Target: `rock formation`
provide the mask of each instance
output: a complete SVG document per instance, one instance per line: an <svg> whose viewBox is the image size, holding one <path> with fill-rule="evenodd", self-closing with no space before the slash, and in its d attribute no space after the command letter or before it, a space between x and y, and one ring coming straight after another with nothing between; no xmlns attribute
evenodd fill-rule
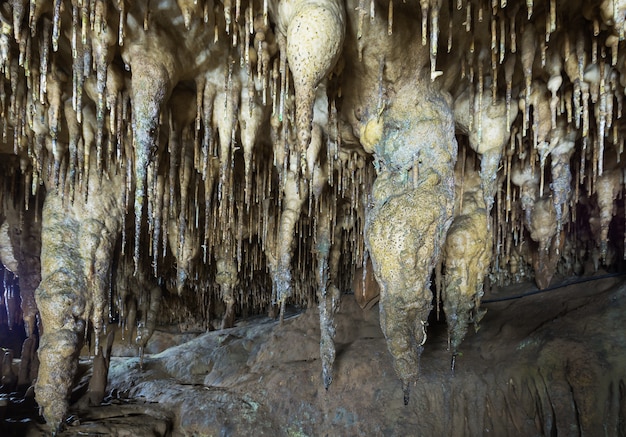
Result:
<svg viewBox="0 0 626 437"><path fill-rule="evenodd" d="M389 0L169 0L138 2L119 0L9 1L0 4L0 258L2 269L18 276L20 306L15 293L6 292L7 321L23 321L27 336L40 338L36 398L52 431L63 424L80 348L86 342L98 356L108 323L117 323L142 348L158 323L194 323L205 328L231 326L236 317L267 312L284 317L288 305L319 305L323 386L331 390L335 350L335 315L340 297L369 262L380 291L380 324L408 403L410 387L419 379L419 358L427 338L429 314L442 295L454 354L471 321L478 322L483 282L507 283L533 278L541 288L547 287L557 272L572 274L585 264L619 269L624 251L623 103L626 83L625 6L620 0L528 1L423 0L414 3Z"/></svg>

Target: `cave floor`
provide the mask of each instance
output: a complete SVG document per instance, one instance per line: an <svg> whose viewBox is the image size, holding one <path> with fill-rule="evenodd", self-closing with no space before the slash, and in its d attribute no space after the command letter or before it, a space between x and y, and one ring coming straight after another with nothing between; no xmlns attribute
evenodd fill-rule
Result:
<svg viewBox="0 0 626 437"><path fill-rule="evenodd" d="M430 323L427 342L421 358L420 381L412 387L409 405L404 405L401 385L395 375L378 322L378 306L363 312L351 295L344 295L337 317L337 352L333 382L328 391L323 388L319 355L319 320L315 308L286 319L282 325L263 316L239 322L235 328L201 334L156 332L150 351L163 351L145 355L142 370L137 357L112 357L107 397L100 407L80 408L77 401L62 436L70 435L279 436L366 435L370 436L587 435L626 435L626 279L621 276L572 285L518 299L496 301L535 289L529 283L487 292L483 299L488 310L477 333L472 328L462 344L452 372L445 323L434 320ZM45 426L34 420L25 420L11 403L4 413L2 435L46 435ZM84 381L89 376L88 361L80 361Z"/></svg>

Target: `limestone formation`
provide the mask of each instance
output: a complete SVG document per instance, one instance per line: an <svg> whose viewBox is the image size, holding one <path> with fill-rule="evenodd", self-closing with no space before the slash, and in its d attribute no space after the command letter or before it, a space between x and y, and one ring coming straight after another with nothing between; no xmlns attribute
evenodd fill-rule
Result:
<svg viewBox="0 0 626 437"><path fill-rule="evenodd" d="M484 310L480 310L480 303L483 292L483 284L491 262L493 238L484 198L482 179L472 167L466 166L464 174L457 173L455 216L447 236L444 248L445 270L442 293L443 306L448 324L449 339L451 351L455 356L471 322L477 326ZM464 165L457 162L457 169Z"/></svg>
<svg viewBox="0 0 626 437"><path fill-rule="evenodd" d="M380 287L381 327L408 401L409 387L419 379L419 355L426 342L429 313L441 295L455 354L470 322L477 321L483 282L508 283L529 279L546 288L556 274L579 274L584 267L620 269L624 252L624 90L626 85L625 2L616 0L455 1L331 0L182 0L137 1L111 0L10 1L0 3L0 259L3 271L16 275L20 291L7 284L6 315L13 327L23 321L31 350L39 340L36 398L52 431L63 424L80 348L86 342L97 355L108 324L115 323L141 349L159 323L230 327L238 317L266 312L284 317L290 305L320 305L322 384L331 391L335 359L335 314L340 298L366 269ZM19 383L30 383L25 369Z"/></svg>

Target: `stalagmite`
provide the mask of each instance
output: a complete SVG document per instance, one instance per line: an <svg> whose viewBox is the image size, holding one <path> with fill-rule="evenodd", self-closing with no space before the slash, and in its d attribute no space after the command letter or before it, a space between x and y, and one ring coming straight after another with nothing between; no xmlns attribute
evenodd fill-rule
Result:
<svg viewBox="0 0 626 437"><path fill-rule="evenodd" d="M12 351L10 350L1 349L2 353L1 374L2 376L0 380L2 391L7 392L14 392L17 382L17 377L13 370L13 359L14 355Z"/></svg>
<svg viewBox="0 0 626 437"><path fill-rule="evenodd" d="M356 269L353 284L353 288L356 300L360 307L367 310L373 307L380 300L380 288L377 283L373 273L373 267L370 259L368 258L367 265L363 268Z"/></svg>
<svg viewBox="0 0 626 437"><path fill-rule="evenodd" d="M18 371L17 390L26 390L31 386L32 380L31 375L37 375L38 362L37 357L37 344L34 336L31 335L23 342L20 360L20 365Z"/></svg>
<svg viewBox="0 0 626 437"><path fill-rule="evenodd" d="M161 298L162 292L159 286L153 284L149 287L149 291L143 296L141 308L142 312L142 317L137 326L137 335L135 341L138 347L139 345L141 358L143 358L143 350L151 337L156 327L157 318L161 302Z"/></svg>
<svg viewBox="0 0 626 437"><path fill-rule="evenodd" d="M96 354L93 359L93 364L92 375L90 379L86 396L87 405L97 406L101 404L104 399L107 385L108 372L110 361L114 335L114 330L111 330L107 336L107 341L103 350L102 347Z"/></svg>

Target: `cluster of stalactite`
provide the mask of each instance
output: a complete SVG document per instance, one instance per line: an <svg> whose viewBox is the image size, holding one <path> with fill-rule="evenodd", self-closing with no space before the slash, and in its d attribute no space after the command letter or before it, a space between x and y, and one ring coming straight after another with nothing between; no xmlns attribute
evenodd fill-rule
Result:
<svg viewBox="0 0 626 437"><path fill-rule="evenodd" d="M334 321L340 293L362 277L361 293L380 285L381 324L408 400L409 384L417 379L419 354L425 342L430 309L443 301L454 356L471 323L478 323L484 282L504 284L531 278L545 288L556 274L581 274L585 265L615 267L624 253L623 212L614 201L622 195L623 109L626 57L623 44L626 3L619 1L483 1L303 0L259 1L165 0L154 2L115 0L10 1L0 4L0 116L2 171L0 254L2 263L18 275L26 334L41 333L42 376L37 383L38 400L50 425L57 428L67 410L67 397L79 347L93 333L95 355L103 354L99 341L112 320L142 349L157 323L197 319L203 328L228 328L236 316L269 311L282 316L286 304L319 305L323 380L328 389L332 381Z"/></svg>

